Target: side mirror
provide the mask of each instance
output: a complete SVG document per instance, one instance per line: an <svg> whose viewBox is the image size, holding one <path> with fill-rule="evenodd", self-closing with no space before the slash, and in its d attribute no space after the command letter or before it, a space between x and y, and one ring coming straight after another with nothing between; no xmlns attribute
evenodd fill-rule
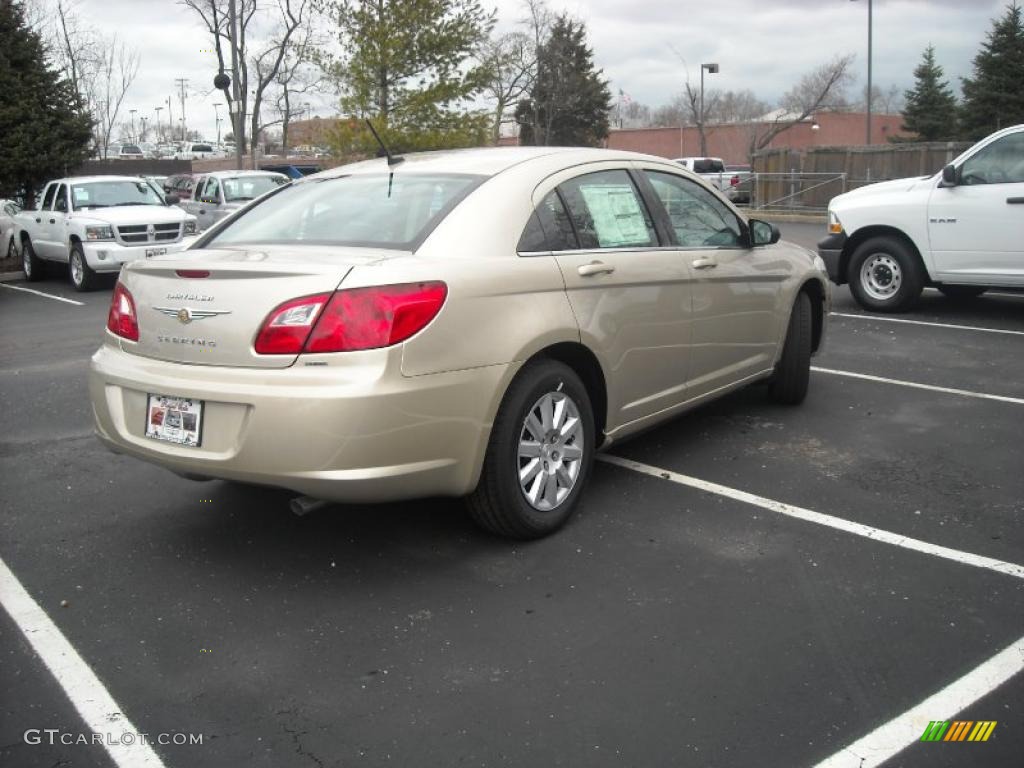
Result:
<svg viewBox="0 0 1024 768"><path fill-rule="evenodd" d="M781 233L778 227L774 224L755 219L749 220L751 245L754 247L768 245L777 243L781 237Z"/></svg>
<svg viewBox="0 0 1024 768"><path fill-rule="evenodd" d="M176 205L180 203L180 197L175 194L168 194L165 198L168 205Z"/></svg>
<svg viewBox="0 0 1024 768"><path fill-rule="evenodd" d="M947 187L957 186L960 182L958 169L953 164L946 164L942 170L942 186Z"/></svg>

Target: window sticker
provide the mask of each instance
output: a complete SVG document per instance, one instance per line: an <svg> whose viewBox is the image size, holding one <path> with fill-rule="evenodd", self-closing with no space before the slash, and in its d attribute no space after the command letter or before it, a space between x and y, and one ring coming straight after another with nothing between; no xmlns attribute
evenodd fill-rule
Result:
<svg viewBox="0 0 1024 768"><path fill-rule="evenodd" d="M650 239L643 211L631 185L627 184L612 184L590 185L583 184L579 188L592 218L599 245L603 248L623 247L638 244L649 245Z"/></svg>

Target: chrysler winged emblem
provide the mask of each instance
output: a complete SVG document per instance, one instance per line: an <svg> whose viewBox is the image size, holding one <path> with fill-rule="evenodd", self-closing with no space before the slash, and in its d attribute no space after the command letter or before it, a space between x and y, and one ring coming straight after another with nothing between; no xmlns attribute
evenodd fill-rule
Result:
<svg viewBox="0 0 1024 768"><path fill-rule="evenodd" d="M216 316L230 314L229 310L192 309L187 307L173 308L175 307L162 307L154 306L153 309L164 314L175 318L182 324L189 324L194 320L198 320Z"/></svg>

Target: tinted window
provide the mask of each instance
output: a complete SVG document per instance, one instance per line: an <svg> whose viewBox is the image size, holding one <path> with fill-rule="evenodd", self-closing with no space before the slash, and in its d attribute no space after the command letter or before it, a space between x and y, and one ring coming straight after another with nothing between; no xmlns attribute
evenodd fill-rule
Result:
<svg viewBox="0 0 1024 768"><path fill-rule="evenodd" d="M60 212L67 212L67 185L61 184L57 192L54 202L54 210Z"/></svg>
<svg viewBox="0 0 1024 768"><path fill-rule="evenodd" d="M399 170L393 173L367 174L321 179L288 187L264 199L217 233L207 244L302 242L407 249L415 248L458 202L484 179L478 176L404 173Z"/></svg>
<svg viewBox="0 0 1024 768"><path fill-rule="evenodd" d="M579 244L582 249L645 247L658 245L657 236L649 214L626 171L616 170L591 173L565 182L560 187L577 233Z"/></svg>
<svg viewBox="0 0 1024 768"><path fill-rule="evenodd" d="M677 243L684 247L738 247L744 244L740 222L727 206L713 194L690 180L667 173L644 171L657 196L665 208L676 236Z"/></svg>
<svg viewBox="0 0 1024 768"><path fill-rule="evenodd" d="M553 191L547 195L534 212L520 240L517 250L523 252L575 250L579 247L568 215L557 193Z"/></svg>
<svg viewBox="0 0 1024 768"><path fill-rule="evenodd" d="M724 165L722 161L708 158L695 159L693 164L695 173L720 173L724 171Z"/></svg>
<svg viewBox="0 0 1024 768"><path fill-rule="evenodd" d="M961 176L964 185L1013 183L1024 183L1024 132L1018 132L999 139L978 152L963 164Z"/></svg>
<svg viewBox="0 0 1024 768"><path fill-rule="evenodd" d="M192 146L192 152L213 152L212 146L203 144L197 144Z"/></svg>
<svg viewBox="0 0 1024 768"><path fill-rule="evenodd" d="M267 175L265 176L244 176L233 178L227 178L223 179L225 200L229 202L238 201L249 201L288 182L285 177Z"/></svg>
<svg viewBox="0 0 1024 768"><path fill-rule="evenodd" d="M47 188L42 204L41 210L49 210L51 209L57 186L55 183Z"/></svg>
<svg viewBox="0 0 1024 768"><path fill-rule="evenodd" d="M124 145L121 149L121 154L142 154L141 150L138 146L132 145Z"/></svg>

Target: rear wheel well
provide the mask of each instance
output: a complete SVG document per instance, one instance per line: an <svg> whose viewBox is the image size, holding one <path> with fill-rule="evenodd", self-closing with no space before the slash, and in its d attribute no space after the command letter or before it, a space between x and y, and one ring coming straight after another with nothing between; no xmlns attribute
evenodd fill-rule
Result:
<svg viewBox="0 0 1024 768"><path fill-rule="evenodd" d="M579 376L587 390L594 412L595 431L599 446L603 442L607 416L607 392L605 378L599 362L592 352L580 343L564 342L547 347L536 354L532 359L543 357L559 361L570 367Z"/></svg>
<svg viewBox="0 0 1024 768"><path fill-rule="evenodd" d="M905 245L916 260L926 283L930 282L927 269L920 252L913 240L902 231L893 227L883 226L870 226L858 230L848 238L844 245L840 263L840 277L843 282L847 282L847 275L850 261L854 253L861 244L874 237L890 237Z"/></svg>
<svg viewBox="0 0 1024 768"><path fill-rule="evenodd" d="M811 300L812 314L812 352L818 351L822 338L824 323L824 290L819 281L811 279L801 286L800 292L807 294Z"/></svg>

